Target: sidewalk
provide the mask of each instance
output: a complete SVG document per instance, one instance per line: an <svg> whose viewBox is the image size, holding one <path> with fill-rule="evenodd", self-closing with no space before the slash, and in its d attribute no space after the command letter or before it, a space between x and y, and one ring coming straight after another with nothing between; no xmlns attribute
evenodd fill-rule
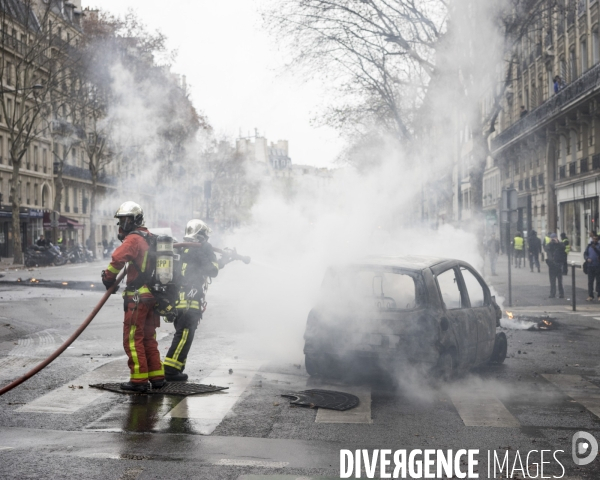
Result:
<svg viewBox="0 0 600 480"><path fill-rule="evenodd" d="M14 270L21 269L25 268L23 264L12 265L14 260L13 257L0 257L0 269L3 270Z"/></svg>
<svg viewBox="0 0 600 480"><path fill-rule="evenodd" d="M566 297L562 299L549 299L550 287L548 268L545 263L541 263L541 273L534 268L535 272L531 273L528 262L525 268L512 268L512 307L536 307L542 311L545 307L549 311L571 311L572 283L572 270L569 266L569 274L563 277L563 285ZM490 276L489 262L486 262L486 273L484 277L489 286L500 296L504 297L503 303L505 311L508 307L508 273L507 256L499 256L496 270L497 276ZM600 311L600 302L587 302L587 276L578 268L575 274L577 311Z"/></svg>

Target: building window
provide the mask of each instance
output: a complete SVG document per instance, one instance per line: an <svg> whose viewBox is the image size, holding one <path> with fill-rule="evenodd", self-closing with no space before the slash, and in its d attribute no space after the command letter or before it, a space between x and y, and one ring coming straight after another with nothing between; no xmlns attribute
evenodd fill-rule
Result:
<svg viewBox="0 0 600 480"><path fill-rule="evenodd" d="M541 216L545 216L546 212L545 211L545 205L542 205L541 208Z"/></svg>
<svg viewBox="0 0 600 480"><path fill-rule="evenodd" d="M587 71L588 69L588 56L587 41L581 41L580 45L581 61L581 72L583 73Z"/></svg>
<svg viewBox="0 0 600 480"><path fill-rule="evenodd" d="M576 60L575 49L573 46L569 52L569 73L570 77L568 81L573 82L577 77L577 65Z"/></svg>
<svg viewBox="0 0 600 480"><path fill-rule="evenodd" d="M34 154L33 152L34 160L34 170L38 172L39 155L38 147L36 146L34 146Z"/></svg>
<svg viewBox="0 0 600 480"><path fill-rule="evenodd" d="M11 62L7 62L6 69L6 76L8 86L13 84L13 75L12 77L13 66Z"/></svg>
<svg viewBox="0 0 600 480"><path fill-rule="evenodd" d="M27 205L31 204L30 198L32 197L30 196L31 190L31 186L29 182L27 182L26 187L26 203Z"/></svg>
<svg viewBox="0 0 600 480"><path fill-rule="evenodd" d="M66 212L70 212L69 192L69 187L66 187L64 190L64 211Z"/></svg>
<svg viewBox="0 0 600 480"><path fill-rule="evenodd" d="M42 156L43 168L43 172L46 173L47 173L47 150L45 149L43 149Z"/></svg>
<svg viewBox="0 0 600 480"><path fill-rule="evenodd" d="M592 60L594 65L598 63L600 60L600 48L599 41L600 41L597 28L592 33Z"/></svg>
<svg viewBox="0 0 600 480"><path fill-rule="evenodd" d="M39 195L38 188L38 184L34 184L34 202L35 206L37 206L39 202L39 200L38 193Z"/></svg>

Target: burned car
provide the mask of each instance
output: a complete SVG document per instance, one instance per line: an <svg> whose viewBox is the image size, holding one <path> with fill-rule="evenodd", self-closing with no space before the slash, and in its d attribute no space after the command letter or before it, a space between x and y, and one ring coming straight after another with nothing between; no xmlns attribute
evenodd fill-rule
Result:
<svg viewBox="0 0 600 480"><path fill-rule="evenodd" d="M507 341L505 333L496 333L502 314L486 283L473 267L466 263L458 260L411 256L401 257L372 256L358 263L328 269L322 284L319 300L308 316L304 339L305 366L310 375L336 375L344 372L375 369L393 372L412 366L425 373L432 373L445 378L485 363L502 363L506 357Z"/></svg>

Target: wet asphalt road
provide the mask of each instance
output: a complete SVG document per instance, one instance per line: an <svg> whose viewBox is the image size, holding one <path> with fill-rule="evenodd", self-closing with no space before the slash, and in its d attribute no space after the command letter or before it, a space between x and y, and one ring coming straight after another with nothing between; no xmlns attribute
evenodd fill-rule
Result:
<svg viewBox="0 0 600 480"><path fill-rule="evenodd" d="M87 330L60 358L32 379L0 398L0 478L155 479L202 478L256 480L263 478L339 478L340 449L480 449L479 478L487 478L487 450L510 455L511 464L517 450L524 458L531 450L565 451L557 454L566 471L564 478L599 478L600 462L578 468L571 459L571 437L582 429L600 439L600 362L598 357L600 304L584 304L575 316L560 302L542 303L545 286L520 272L514 275L535 301L519 300L516 315L538 316L546 312L559 321L559 329L547 332L507 329L509 356L504 365L473 372L447 386L434 385L422 379L408 378L398 387L373 381L351 386L311 380L304 370L300 344L283 358L262 354L256 343L251 321L241 324L228 296L236 281L235 275L221 277L209 291L209 308L201 324L186 369L193 381L230 387L226 391L197 398L166 396L126 396L90 388L88 383L126 380L127 372L121 344L122 309L119 295L112 297ZM75 330L100 297L100 293L2 284L0 288L0 386L18 377L50 353ZM362 411L335 417L317 409L293 408L281 394L309 387L349 389L360 395ZM34 278L96 282L105 262L4 273L2 280ZM171 325L162 325L158 332L161 353L166 352L172 338ZM554 461L545 469L545 475L561 475L561 470ZM502 281L495 286L502 293Z"/></svg>

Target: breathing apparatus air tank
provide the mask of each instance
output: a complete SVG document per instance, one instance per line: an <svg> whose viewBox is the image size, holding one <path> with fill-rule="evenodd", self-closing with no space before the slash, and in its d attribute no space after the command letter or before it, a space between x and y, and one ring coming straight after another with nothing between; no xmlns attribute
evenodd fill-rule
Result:
<svg viewBox="0 0 600 480"><path fill-rule="evenodd" d="M156 280L163 285L165 285L172 281L173 277L173 258L174 254L173 249L173 238L166 235L159 235L156 241Z"/></svg>

